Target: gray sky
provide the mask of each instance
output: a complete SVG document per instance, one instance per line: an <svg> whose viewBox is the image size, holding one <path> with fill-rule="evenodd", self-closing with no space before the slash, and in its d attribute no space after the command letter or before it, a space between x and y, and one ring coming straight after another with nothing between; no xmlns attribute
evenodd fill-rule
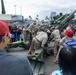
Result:
<svg viewBox="0 0 76 75"><path fill-rule="evenodd" d="M74 10L76 9L76 0L4 0L5 7L7 15L8 14L15 14L15 7L16 9L16 14L21 15L21 12L22 14L26 19L30 14L33 18L34 19L38 13L40 19L43 19L45 16L49 16L50 15L52 11L56 11L58 13L62 12L65 13L69 13ZM22 12L21 11L20 7L22 7ZM0 10L1 12L1 7ZM15 6L16 4L16 8Z"/></svg>

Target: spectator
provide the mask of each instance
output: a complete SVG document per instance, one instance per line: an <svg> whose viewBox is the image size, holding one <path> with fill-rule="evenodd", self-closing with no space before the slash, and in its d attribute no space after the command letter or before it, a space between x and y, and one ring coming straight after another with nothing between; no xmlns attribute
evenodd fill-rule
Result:
<svg viewBox="0 0 76 75"><path fill-rule="evenodd" d="M18 26L17 31L17 41L19 41L20 37L22 31L21 26Z"/></svg>
<svg viewBox="0 0 76 75"><path fill-rule="evenodd" d="M11 39L12 37L12 42L15 42L17 39L17 29L16 25L13 25L11 32L12 36Z"/></svg>
<svg viewBox="0 0 76 75"><path fill-rule="evenodd" d="M64 33L67 40L63 43L63 47L66 46L71 46L75 48L76 48L76 41L73 37L74 34L72 30L70 29L69 29L64 32Z"/></svg>
<svg viewBox="0 0 76 75"><path fill-rule="evenodd" d="M61 43L62 47L71 46L75 48L76 48L76 41L73 37L73 33L74 34L72 30L70 29L66 30L64 32L65 37L63 37L60 41L60 45ZM57 54L55 62L58 62L58 59L59 53L61 49L59 49L58 52L58 54ZM61 48L61 47L60 46L60 48Z"/></svg>
<svg viewBox="0 0 76 75"><path fill-rule="evenodd" d="M0 75L33 75L33 73L29 62L25 55L19 55L11 54L7 53L4 49L7 44L8 38L10 35L8 26L6 22L0 20Z"/></svg>
<svg viewBox="0 0 76 75"><path fill-rule="evenodd" d="M74 48L70 46L65 46L67 47L63 47L60 51L59 58L59 67L60 69L53 72L51 75L76 75L76 48Z"/></svg>
<svg viewBox="0 0 76 75"><path fill-rule="evenodd" d="M20 36L19 41L23 41L24 37L23 32L22 30Z"/></svg>

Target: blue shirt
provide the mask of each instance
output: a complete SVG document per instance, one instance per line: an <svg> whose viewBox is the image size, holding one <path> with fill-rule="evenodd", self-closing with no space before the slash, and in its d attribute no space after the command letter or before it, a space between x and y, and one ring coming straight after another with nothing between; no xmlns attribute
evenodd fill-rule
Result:
<svg viewBox="0 0 76 75"><path fill-rule="evenodd" d="M11 54L8 53L4 50L0 50L0 75L33 75L32 69L30 64L26 56L25 55L21 55Z"/></svg>
<svg viewBox="0 0 76 75"><path fill-rule="evenodd" d="M63 43L63 47L67 46L71 46L75 48L76 48L76 40L75 39L72 39L68 40Z"/></svg>

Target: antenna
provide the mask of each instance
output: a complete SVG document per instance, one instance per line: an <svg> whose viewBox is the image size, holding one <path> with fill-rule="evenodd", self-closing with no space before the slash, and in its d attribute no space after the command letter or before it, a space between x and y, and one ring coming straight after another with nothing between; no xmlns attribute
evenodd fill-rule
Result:
<svg viewBox="0 0 76 75"><path fill-rule="evenodd" d="M4 4L3 0L1 0L2 12L2 14L6 14Z"/></svg>

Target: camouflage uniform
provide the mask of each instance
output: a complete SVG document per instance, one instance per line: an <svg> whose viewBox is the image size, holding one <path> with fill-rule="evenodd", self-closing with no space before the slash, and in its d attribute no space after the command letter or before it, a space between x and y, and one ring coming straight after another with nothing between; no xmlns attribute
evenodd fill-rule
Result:
<svg viewBox="0 0 76 75"><path fill-rule="evenodd" d="M35 25L34 24L30 25L27 29L23 29L24 39L25 42L29 36L31 35L34 36L36 35L36 31L38 30L38 24ZM29 34L30 34L30 35L29 35Z"/></svg>
<svg viewBox="0 0 76 75"><path fill-rule="evenodd" d="M60 47L58 51L57 55L54 62L58 62L59 54L62 47L62 44L67 40L66 37L63 37L59 42Z"/></svg>
<svg viewBox="0 0 76 75"><path fill-rule="evenodd" d="M53 52L55 57L57 54L57 47L59 46L59 42L61 38L60 37L60 33L58 29L54 29L51 34L51 37L54 38L54 51Z"/></svg>
<svg viewBox="0 0 76 75"><path fill-rule="evenodd" d="M44 46L48 39L47 33L42 31L38 33L37 36L32 39L32 41L31 45L29 49L29 54L34 50L35 50L39 47L40 47L41 44L41 47L45 47Z"/></svg>

